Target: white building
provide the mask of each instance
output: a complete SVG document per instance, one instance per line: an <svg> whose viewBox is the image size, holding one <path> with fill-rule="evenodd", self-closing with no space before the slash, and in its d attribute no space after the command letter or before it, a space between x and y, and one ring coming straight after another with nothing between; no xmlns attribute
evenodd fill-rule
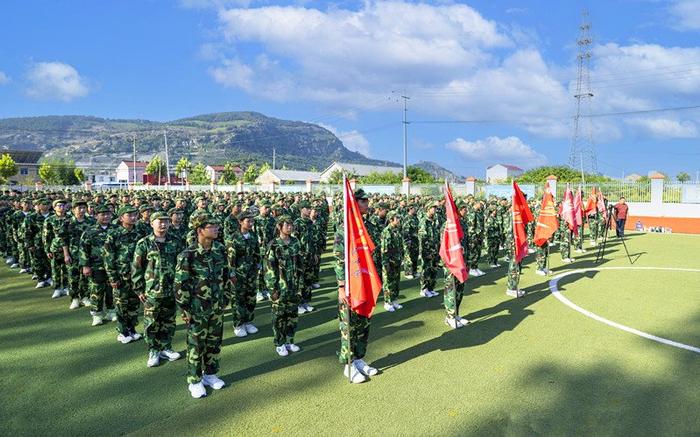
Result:
<svg viewBox="0 0 700 437"><path fill-rule="evenodd" d="M223 174L225 167L224 165L208 165L205 169L207 175L210 180L218 181ZM243 175L243 171L240 166L234 166L234 172L237 178L241 179Z"/></svg>
<svg viewBox="0 0 700 437"><path fill-rule="evenodd" d="M256 178L255 183L263 185L273 184L305 184L309 180L313 183L318 183L320 180L320 173L306 171L284 170L276 170L268 169Z"/></svg>
<svg viewBox="0 0 700 437"><path fill-rule="evenodd" d="M320 181L324 183L328 181L333 173L337 171L340 171L360 177L366 176L372 173L383 173L390 172L398 174L403 174L403 167L397 166L384 166L360 164L350 163L334 162L320 174Z"/></svg>
<svg viewBox="0 0 700 437"><path fill-rule="evenodd" d="M122 161L116 169L116 179L118 182L131 183L135 180L138 183L143 183L144 181L145 169L149 162L141 161Z"/></svg>
<svg viewBox="0 0 700 437"><path fill-rule="evenodd" d="M496 165L489 166L486 171L486 183L498 183L506 180L512 178L519 176L524 172L523 169L513 165L503 164L494 164Z"/></svg>

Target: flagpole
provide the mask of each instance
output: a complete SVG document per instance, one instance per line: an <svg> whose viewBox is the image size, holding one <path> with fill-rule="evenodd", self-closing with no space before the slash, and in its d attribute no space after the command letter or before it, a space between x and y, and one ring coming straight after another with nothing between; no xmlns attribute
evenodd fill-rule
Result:
<svg viewBox="0 0 700 437"><path fill-rule="evenodd" d="M349 383L352 383L352 373L351 369L352 361L352 353L350 329L350 314L349 281L349 247L348 224L348 216L349 212L348 207L348 199L349 195L346 175L344 172L343 177L343 190L344 192L343 201L344 238L344 276L345 280L344 285L346 318L348 337L348 358L347 362L348 368L348 379Z"/></svg>

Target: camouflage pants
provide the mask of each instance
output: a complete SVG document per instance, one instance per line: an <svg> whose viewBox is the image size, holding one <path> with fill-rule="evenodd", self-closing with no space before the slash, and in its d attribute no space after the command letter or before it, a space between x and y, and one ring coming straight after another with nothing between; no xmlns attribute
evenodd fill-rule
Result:
<svg viewBox="0 0 700 437"><path fill-rule="evenodd" d="M548 267L547 263L549 252L549 243L545 242L544 246L535 246L536 252L536 262L538 270L543 270Z"/></svg>
<svg viewBox="0 0 700 437"><path fill-rule="evenodd" d="M313 273L312 278L313 278L313 282L311 283L319 283L320 278L320 274L321 260L322 252L318 252L320 253L317 253L317 257L318 261L314 263Z"/></svg>
<svg viewBox="0 0 700 437"><path fill-rule="evenodd" d="M272 302L272 324L274 345L278 347L287 344L293 343L298 319L298 307L299 303L298 299L279 299Z"/></svg>
<svg viewBox="0 0 700 437"><path fill-rule="evenodd" d="M578 229L578 234L575 238L575 247L578 249L583 249L584 231L584 230L583 226L578 226L577 231Z"/></svg>
<svg viewBox="0 0 700 437"><path fill-rule="evenodd" d="M131 279L127 277L121 280L118 288L113 289L114 301L117 317L117 332L128 336L131 332L135 332L135 328L138 324L138 313L140 305L140 301L133 289Z"/></svg>
<svg viewBox="0 0 700 437"><path fill-rule="evenodd" d="M13 238L9 238L9 254L14 258L15 262L20 263L20 261L19 261L21 257L20 253L23 248L21 245L17 244Z"/></svg>
<svg viewBox="0 0 700 437"><path fill-rule="evenodd" d="M417 240L411 239L407 239L409 240L404 240L403 245L404 258L403 259L403 271L407 274L413 275L417 272L418 266L419 245Z"/></svg>
<svg viewBox="0 0 700 437"><path fill-rule="evenodd" d="M301 303L310 303L312 296L311 285L313 282L312 273L313 275L313 264L311 259L310 259L312 255L303 254L300 258L303 259L303 266L299 268L303 271L300 283L301 287Z"/></svg>
<svg viewBox="0 0 700 437"><path fill-rule="evenodd" d="M50 274L50 268L49 261L45 253L41 247L36 247L30 252L31 262L31 267L34 274L37 275L38 279L41 280L49 278Z"/></svg>
<svg viewBox="0 0 700 437"><path fill-rule="evenodd" d="M500 239L498 238L498 234L490 233L487 238L487 260L490 265L498 264L498 255L499 251Z"/></svg>
<svg viewBox="0 0 700 437"><path fill-rule="evenodd" d="M562 260L571 257L571 236L572 238L571 231L565 230L560 232L561 239L560 240L560 252Z"/></svg>
<svg viewBox="0 0 700 437"><path fill-rule="evenodd" d="M596 217L594 216L589 216L588 219L589 233L589 237L591 241L595 241L598 237L599 236L598 231L598 221Z"/></svg>
<svg viewBox="0 0 700 437"><path fill-rule="evenodd" d="M437 254L430 254L430 255L422 257L422 263L421 267L422 271L421 276L421 281L420 281L422 289L433 290L436 284L439 259Z"/></svg>
<svg viewBox="0 0 700 437"><path fill-rule="evenodd" d="M340 363L346 364L350 361L357 359L361 359L365 356L368 342L370 327L370 319L362 316L349 309L349 315L347 303L339 300L339 324L341 335L340 351L337 353Z"/></svg>
<svg viewBox="0 0 700 437"><path fill-rule="evenodd" d="M384 279L382 286L383 294L385 302L392 302L399 297L399 289L401 269L401 259L395 260L384 260L386 261L382 268L382 272Z"/></svg>
<svg viewBox="0 0 700 437"><path fill-rule="evenodd" d="M518 290L519 280L521 272L522 267L522 263L516 263L514 254L510 254L509 259L509 266L507 280L507 284L508 290Z"/></svg>
<svg viewBox="0 0 700 437"><path fill-rule="evenodd" d="M257 277L258 282L258 286L257 290L262 291L267 289L264 276L265 276L265 269L264 267L258 270L258 279ZM265 260L267 255L266 252L262 252L261 255L261 260Z"/></svg>
<svg viewBox="0 0 700 437"><path fill-rule="evenodd" d="M482 244L477 235L471 236L471 234L469 238L468 251L468 263L470 267L475 269L478 268L478 264L481 256Z"/></svg>
<svg viewBox="0 0 700 437"><path fill-rule="evenodd" d="M223 310L217 312L200 314L196 313L191 314L191 320L187 327L187 382L191 384L199 383L202 379L204 373L212 375L218 373L219 369L219 356L221 348L223 333Z"/></svg>
<svg viewBox="0 0 700 437"><path fill-rule="evenodd" d="M78 261L78 255L76 251L75 255L71 250L71 256L72 260L71 264L67 266L68 280L70 291L70 299L80 299L85 297L89 297L88 288L88 280L82 273Z"/></svg>
<svg viewBox="0 0 700 437"><path fill-rule="evenodd" d="M91 305L91 314L100 314L106 306L107 309L114 309L112 288L108 286L106 272L103 270L93 270L91 275L88 279Z"/></svg>
<svg viewBox="0 0 700 437"><path fill-rule="evenodd" d="M18 247L18 255L16 259L22 269L27 269L32 267L32 258L29 250L24 244L20 244L16 247Z"/></svg>
<svg viewBox="0 0 700 437"><path fill-rule="evenodd" d="M459 309L462 299L465 287L465 283L461 283L453 276L448 268L444 268L445 281L444 304L447 317L454 318L459 315Z"/></svg>
<svg viewBox="0 0 700 437"><path fill-rule="evenodd" d="M534 246L534 242L535 222L529 222L526 226L527 240L528 244L530 247Z"/></svg>
<svg viewBox="0 0 700 437"><path fill-rule="evenodd" d="M161 351L172 348L172 340L175 333L176 323L176 303L174 297L153 298L149 296L144 304L144 316L143 320L144 326L144 337L149 350Z"/></svg>
<svg viewBox="0 0 700 437"><path fill-rule="evenodd" d="M233 326L238 327L245 323L251 323L254 319L254 312L256 305L256 282L258 274L257 268L254 271L247 274L240 274L237 271L236 279L236 283L233 287L234 292L234 296L231 303Z"/></svg>
<svg viewBox="0 0 700 437"><path fill-rule="evenodd" d="M50 259L51 277L53 281L53 285L55 289L62 288L68 288L68 276L67 267L65 263L63 251L60 252L52 252L52 259Z"/></svg>
<svg viewBox="0 0 700 437"><path fill-rule="evenodd" d="M381 249L378 247L376 247L372 255L375 266L375 267L380 278L379 278L382 283L384 279L383 277L382 268L381 270L382 262Z"/></svg>

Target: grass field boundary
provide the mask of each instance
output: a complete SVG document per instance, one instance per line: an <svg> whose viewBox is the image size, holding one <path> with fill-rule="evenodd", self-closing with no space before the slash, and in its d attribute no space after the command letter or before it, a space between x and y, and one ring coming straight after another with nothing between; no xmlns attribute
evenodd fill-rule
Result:
<svg viewBox="0 0 700 437"><path fill-rule="evenodd" d="M613 270L658 270L669 271L692 272L700 272L700 269L678 268L654 267L601 267L597 268L589 268L572 270L560 274L551 279L549 283L550 290L557 299L569 307L586 316L600 322L610 326L644 338L667 345L683 349L700 354L700 347L693 346L671 340L653 335L621 324L604 318L577 305L564 296L558 289L558 283L564 277L579 273L584 273L592 271Z"/></svg>

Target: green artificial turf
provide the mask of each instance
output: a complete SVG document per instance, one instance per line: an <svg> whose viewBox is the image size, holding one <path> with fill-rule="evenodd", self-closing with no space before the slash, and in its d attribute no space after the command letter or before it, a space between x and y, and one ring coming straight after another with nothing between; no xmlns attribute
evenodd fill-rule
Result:
<svg viewBox="0 0 700 437"><path fill-rule="evenodd" d="M0 367L5 375L0 381L0 421L3 435L114 435L118 434L233 435L518 435L691 435L700 431L700 354L657 343L604 325L566 307L549 293L548 279L534 275L534 255L527 258L520 285L529 295L519 300L505 296L505 266L484 276L469 279L461 313L474 323L456 332L445 327L441 298L419 299L417 281L402 281L403 310L387 314L379 303L373 319L367 360L382 370L366 384L350 385L343 376L335 354L338 344L335 281L326 255L321 290L315 291L313 304L318 310L301 316L296 341L303 350L286 358L277 357L271 339L269 302L259 303L255 321L261 333L242 339L235 338L227 313L220 375L229 385L199 401L189 398L183 360L147 369L145 343L117 344L114 324L91 328L87 309L69 311L67 298L51 300L49 289L35 290L29 277L0 266ZM601 316L665 338L700 347L700 273L622 270L581 273L561 279L560 290L573 302ZM627 244L636 266L699 268L699 236L640 234L630 236ZM556 250L551 257L554 273L594 266L595 249L590 249L572 265L562 266ZM619 242L611 240L604 266L626 266L630 264ZM184 352L184 329L178 324L174 347Z"/></svg>

